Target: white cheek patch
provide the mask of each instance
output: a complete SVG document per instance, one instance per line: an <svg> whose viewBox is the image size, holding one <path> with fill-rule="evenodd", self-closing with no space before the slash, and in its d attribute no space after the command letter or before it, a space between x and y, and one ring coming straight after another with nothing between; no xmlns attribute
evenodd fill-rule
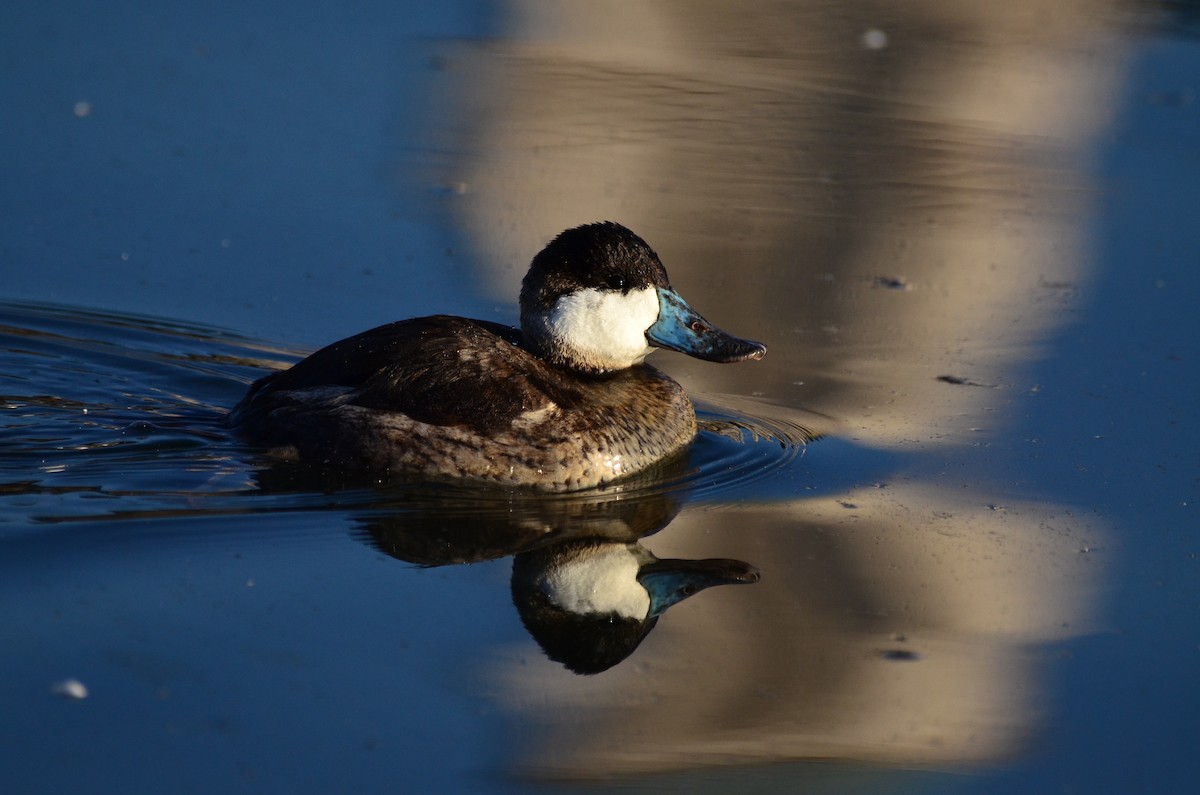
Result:
<svg viewBox="0 0 1200 795"><path fill-rule="evenodd" d="M609 548L584 554L549 572L541 580L540 585L550 600L563 609L576 614L613 613L638 620L644 619L650 610L651 600L648 592L636 579L640 563L624 544L614 544Z"/></svg>
<svg viewBox="0 0 1200 795"><path fill-rule="evenodd" d="M653 350L645 338L645 331L658 320L659 300L654 286L625 293L588 289L566 295L558 300L548 318L548 326L552 335L563 342L584 360L605 368L618 369L638 363Z"/></svg>

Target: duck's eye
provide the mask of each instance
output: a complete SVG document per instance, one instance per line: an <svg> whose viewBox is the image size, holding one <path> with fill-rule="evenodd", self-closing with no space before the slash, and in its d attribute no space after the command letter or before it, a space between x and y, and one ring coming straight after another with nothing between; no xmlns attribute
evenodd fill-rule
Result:
<svg viewBox="0 0 1200 795"><path fill-rule="evenodd" d="M605 278L605 282L608 288L615 291L620 290L624 290L626 286L626 279L622 276L618 274L610 274Z"/></svg>

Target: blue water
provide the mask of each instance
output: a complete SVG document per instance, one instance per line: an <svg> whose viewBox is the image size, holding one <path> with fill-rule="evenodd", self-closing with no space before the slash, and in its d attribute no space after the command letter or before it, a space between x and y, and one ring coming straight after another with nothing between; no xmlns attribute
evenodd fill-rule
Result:
<svg viewBox="0 0 1200 795"><path fill-rule="evenodd" d="M1200 576L1195 233L1200 56L1190 4L1108 6L1044 17L1020 3L1000 19L933 2L921 11L815 4L768 16L632 6L577 22L566 12L478 2L275 9L129 2L108 9L64 2L10 11L0 29L0 145L0 372L0 789L15 792L438 790L618 789L635 791L988 792L1188 792L1200 772ZM655 355L696 397L706 429L683 467L652 487L564 500L317 482L271 467L223 427L223 416L254 378L332 340L398 318L441 311L515 323L515 289L529 255L566 222L627 220L660 250L676 285L718 325L769 343L764 362L728 368ZM538 547L541 524L569 537L590 518L623 519L632 505L669 521L642 527L642 544L659 557L739 559L763 572L759 583L709 589L671 609L626 661L597 676L579 677L548 659L521 622L511 596L512 553ZM858 43L873 28L888 34L881 51ZM68 679L86 687L85 699L57 693Z"/></svg>

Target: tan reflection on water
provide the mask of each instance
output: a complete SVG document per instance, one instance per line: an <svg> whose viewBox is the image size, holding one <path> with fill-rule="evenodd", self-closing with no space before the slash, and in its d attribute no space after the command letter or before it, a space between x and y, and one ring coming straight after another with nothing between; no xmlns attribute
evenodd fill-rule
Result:
<svg viewBox="0 0 1200 795"><path fill-rule="evenodd" d="M560 229L601 218L624 222L657 248L682 294L719 326L771 345L763 363L722 367L659 353L654 360L698 393L750 393L835 416L860 444L940 455L983 439L1015 459L1004 438L1033 398L1020 370L1072 312L1072 287L1089 279L1082 223L1087 207L1086 159L1112 108L1123 52L1103 23L1105 2L736 3L663 3L512 3L512 37L455 53L452 72L467 124L456 148L463 156L438 177L466 187L454 200L498 296L511 296L531 254ZM659 556L736 556L763 566L762 584L699 597L674 609L631 661L601 676L583 680L534 655L500 689L520 720L547 729L527 749L526 767L555 774L589 776L741 761L833 756L867 760L992 761L1019 750L1039 723L1038 676L1030 644L1066 636L1087 623L1098 570L1081 551L1099 531L1071 518L1070 508L1025 499L989 507L988 493L1003 488L974 466L968 488L954 478L909 479L823 501L686 513L651 545ZM985 386L948 385L939 376L953 375Z"/></svg>

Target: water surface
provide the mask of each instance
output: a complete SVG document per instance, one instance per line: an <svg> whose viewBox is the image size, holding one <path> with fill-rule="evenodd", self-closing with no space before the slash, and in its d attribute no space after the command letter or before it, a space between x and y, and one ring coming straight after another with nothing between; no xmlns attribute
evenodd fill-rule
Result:
<svg viewBox="0 0 1200 795"><path fill-rule="evenodd" d="M399 781L440 789L619 788L850 791L1183 791L1197 775L1197 594L1194 267L1198 54L1185 9L1172 17L1142 4L1076 3L973 8L933 1L911 4L783 4L752 14L718 4L453 4L436 11L384 4L348 12L302 6L284 17L222 6L181 14L133 2L99 18L91 8L38 7L5 26L0 92L14 116L0 133L8 152L0 218L0 635L4 640L0 775L16 791L393 789ZM662 352L651 357L697 398L706 430L682 467L658 482L566 499L331 482L268 466L221 422L252 379L336 338L397 318L443 311L513 323L518 282L531 255L562 227L607 218L627 224L658 249L679 291L716 324L770 345L763 362L721 367ZM513 554L527 564L549 545L599 537L669 559L730 558L761 572L759 581L708 589L672 607L622 662L585 677L546 656L512 601Z"/></svg>

